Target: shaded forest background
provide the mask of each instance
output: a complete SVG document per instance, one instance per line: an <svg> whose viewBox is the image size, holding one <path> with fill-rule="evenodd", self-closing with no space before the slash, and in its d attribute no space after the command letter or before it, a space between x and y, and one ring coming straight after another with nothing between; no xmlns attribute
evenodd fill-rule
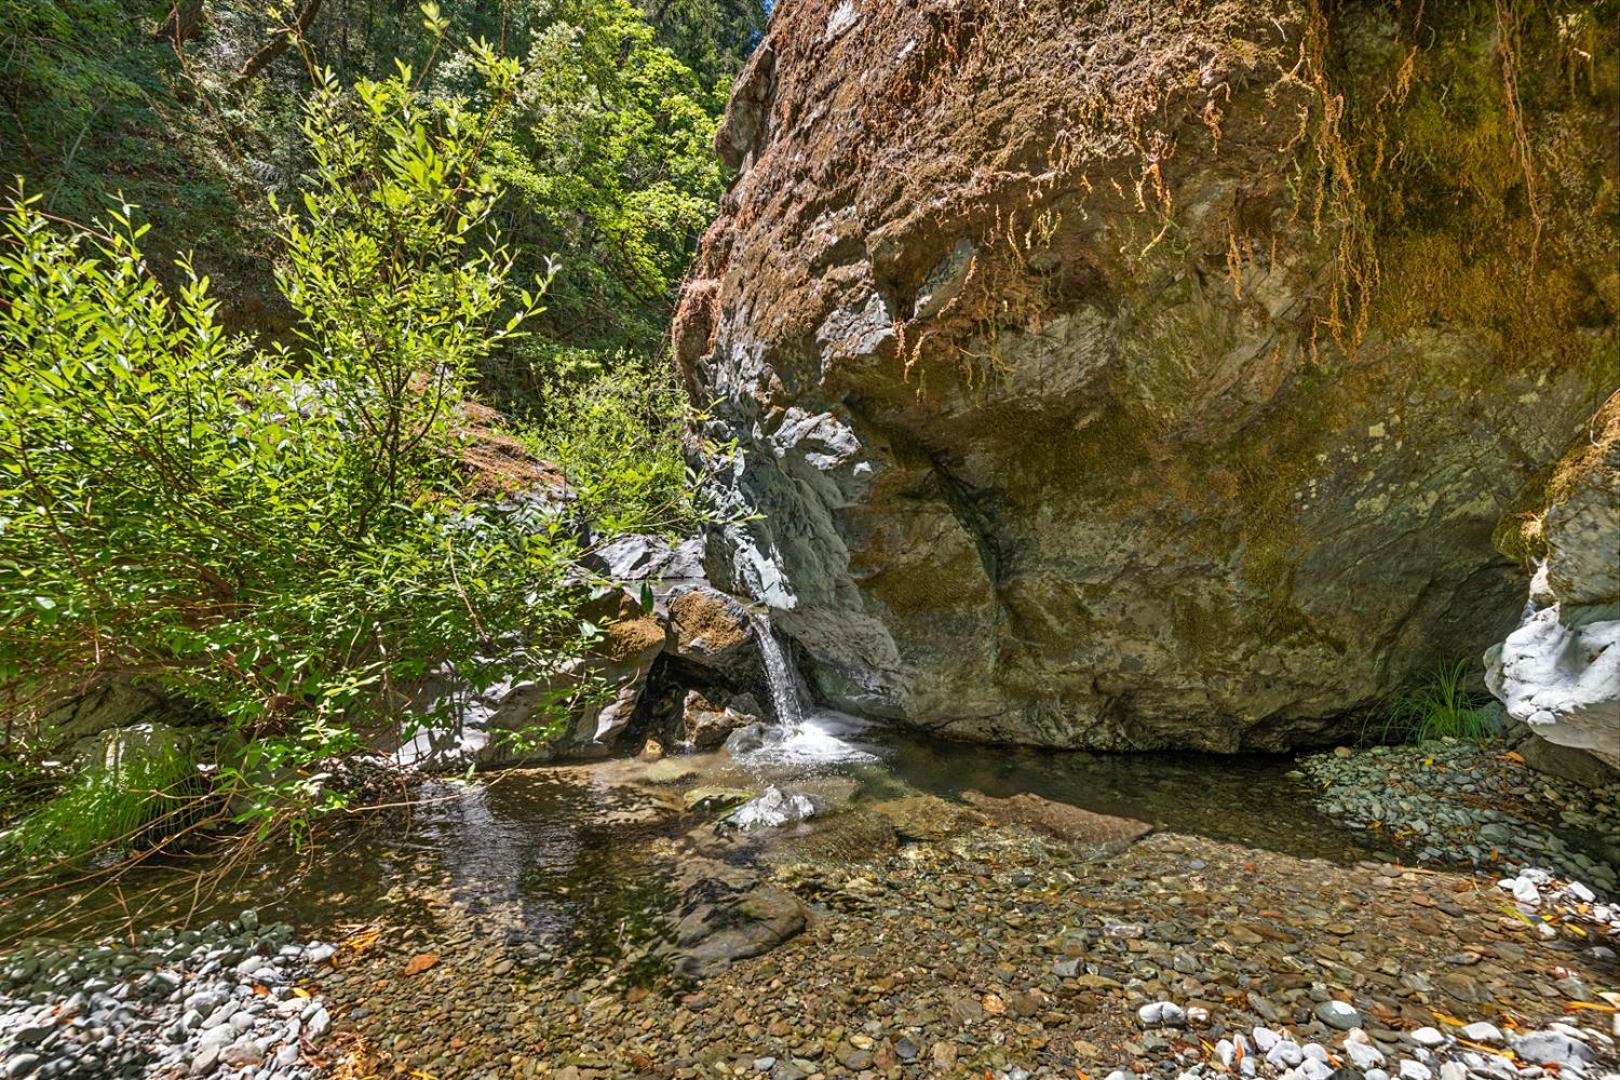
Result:
<svg viewBox="0 0 1620 1080"><path fill-rule="evenodd" d="M393 74L396 61L410 65L428 95L477 95L462 43L483 39L526 68L520 100L487 152L509 194L500 215L506 238L523 257L519 278L539 272L553 253L561 258L539 334L503 351L484 371L485 387L506 409L537 415L554 385L657 362L675 288L726 180L710 144L731 83L763 29L769 5L753 0L443 0L438 15L447 26L439 52L416 3L367 0L0 0L0 175L22 178L47 213L87 223L123 196L153 225L146 250L159 274L175 254L192 251L199 272L212 276L229 326L270 335L283 334L293 318L270 281L271 233L266 195L289 196L309 162L299 124L314 65L330 68L342 84Z"/></svg>

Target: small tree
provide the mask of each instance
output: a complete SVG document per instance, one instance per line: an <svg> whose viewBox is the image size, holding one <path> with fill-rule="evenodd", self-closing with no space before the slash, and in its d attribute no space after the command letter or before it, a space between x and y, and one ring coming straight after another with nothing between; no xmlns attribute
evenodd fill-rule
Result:
<svg viewBox="0 0 1620 1080"><path fill-rule="evenodd" d="M408 69L345 92L323 74L304 117L313 164L299 209L277 208L285 255L277 280L301 318L302 349L260 348L221 329L206 281L181 263L185 283L169 295L152 276L139 248L144 229L125 205L96 228L60 229L19 191L0 240L0 691L35 719L107 675L144 681L223 716L246 736L246 750L217 773L256 817L267 818L319 789L316 763L400 722L409 684L449 664L471 681L552 672L581 646L567 574L575 552L562 524L470 499L456 464L459 405L474 364L538 313L545 280L524 291L510 315L511 253L488 228L498 192L479 155L518 81L518 68L481 44L473 49L488 105L478 112L457 101L424 102Z"/></svg>

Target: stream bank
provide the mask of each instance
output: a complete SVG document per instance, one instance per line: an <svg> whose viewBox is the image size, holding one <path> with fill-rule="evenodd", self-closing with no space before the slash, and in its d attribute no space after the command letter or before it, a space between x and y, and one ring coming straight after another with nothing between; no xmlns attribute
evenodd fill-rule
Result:
<svg viewBox="0 0 1620 1080"><path fill-rule="evenodd" d="M1100 1075L1116 1068L1172 1076L1214 1061L1241 1034L1260 1063L1258 1027L1292 1041L1302 1058L1313 1044L1350 1065L1334 1000L1354 1009L1367 1039L1364 1061L1381 1054L1392 1076L1440 1075L1443 1058L1478 1076L1526 1076L1489 1051L1458 1044L1459 1023L1490 1023L1508 1040L1565 1020L1586 1026L1594 1077L1614 1066L1601 993L1617 985L1614 953L1594 944L1620 927L1524 917L1493 875L1395 862L1371 835L1325 827L1301 800L1294 815L1219 813L1241 786L1268 812L1271 794L1289 790L1285 762L1159 762L1160 794L1138 788L1135 805L1156 831L1119 848L1063 840L1037 821L1001 823L977 809L996 795L965 802L899 783L866 783L840 814L725 842L736 856L748 844L765 883L792 893L809 911L805 929L760 957L719 967L700 982L638 977L633 958L564 966L540 961L496 911L452 887L438 910L443 926L390 922L384 941L318 984L340 1007L356 1053L374 1068L459 1076L549 1075L567 1077L769 1075L773 1077ZM1032 755L1031 770L971 763L941 786L999 779L1000 789L1049 785L1064 766ZM1109 805L1126 790L1130 764L1072 762L1072 779L1094 775L1092 804ZM434 970L414 980L399 974L412 955L439 954ZM702 766L672 788L716 788ZM1265 1076L1289 1072L1287 1050L1263 1067ZM1271 819L1263 832L1241 830L1258 817ZM1581 1075L1582 1062L1565 1063L1563 1076ZM1568 1011L1578 1001L1599 1011Z"/></svg>
<svg viewBox="0 0 1620 1080"><path fill-rule="evenodd" d="M1388 828L1345 827L1315 773L1321 759L1347 770L1376 757L1394 785L1403 780L1382 754L1312 759L970 752L894 732L830 727L813 715L795 740L710 752L506 771L473 785L428 782L416 807L373 817L310 855L267 852L219 896L219 908L257 906L299 940L331 940L336 950L295 982L330 1010L332 1040L304 1047L301 1067L334 1076L776 1077L1102 1076L1116 1069L1169 1076L1230 1071L1313 1080L1325 1065L1409 1080L1604 1076L1617 1062L1611 1042L1620 912L1564 879L1428 860ZM1466 751L1510 778L1496 805L1561 837L1571 850L1597 851L1519 761L1495 752ZM772 789L813 806L811 818L743 832L724 821L743 800ZM1567 1058L1560 1070L1519 1069L1498 1054L1535 1033ZM216 1063L195 1075L246 1076ZM1437 746L1417 762L1467 750Z"/></svg>

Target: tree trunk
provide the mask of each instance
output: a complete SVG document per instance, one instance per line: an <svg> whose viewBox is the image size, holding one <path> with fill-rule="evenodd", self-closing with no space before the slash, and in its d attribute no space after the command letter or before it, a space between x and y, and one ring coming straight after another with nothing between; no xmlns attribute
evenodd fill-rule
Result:
<svg viewBox="0 0 1620 1080"><path fill-rule="evenodd" d="M291 26L276 28L267 42L244 63L236 78L238 83L254 77L279 55L287 49L294 39L302 36L317 14L321 5L321 0L306 0L304 6L300 9Z"/></svg>

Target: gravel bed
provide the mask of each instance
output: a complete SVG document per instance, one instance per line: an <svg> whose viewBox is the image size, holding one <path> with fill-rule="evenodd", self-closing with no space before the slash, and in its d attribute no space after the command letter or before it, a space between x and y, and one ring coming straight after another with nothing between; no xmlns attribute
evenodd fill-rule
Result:
<svg viewBox="0 0 1620 1080"><path fill-rule="evenodd" d="M95 943L32 942L0 957L0 1076L13 1080L24 1078L253 1077L257 1080L298 1080L318 1074L305 1057L326 1037L332 1022L323 1001L293 987L316 963L333 955L331 945L294 943L292 928L282 924L262 925L251 909L231 923L216 922L197 929L144 931L132 943L109 940Z"/></svg>
<svg viewBox="0 0 1620 1080"><path fill-rule="evenodd" d="M1620 781L1601 788L1589 788L1532 771L1514 754L1455 740L1443 740L1418 746L1376 747L1356 752L1344 748L1303 759L1300 773L1321 785L1317 808L1351 827L1378 830L1422 861L1455 863L1508 870L1542 866L1586 883L1600 895L1617 896L1620 880ZM1564 836L1577 833L1585 843L1573 846Z"/></svg>
<svg viewBox="0 0 1620 1080"><path fill-rule="evenodd" d="M1554 1075L1574 1080L1591 1077L1609 1080L1618 1075L1597 1062L1614 1057L1615 1038L1597 1028L1556 1022L1535 1030L1505 1030L1490 1021L1449 1022L1398 1033L1374 1027L1369 1031L1358 1011L1343 1002L1331 1000L1318 1006L1315 1016L1329 1028L1345 1031L1337 1040L1313 1040L1262 1025L1224 1037L1203 1051L1187 1050L1177 1059L1163 1062L1157 1070L1182 1080L1219 1075L1286 1080L1483 1080L1527 1080ZM1146 1027L1180 1027L1197 1017L1170 1001L1141 1006L1138 1017ZM1135 1080L1139 1073L1121 1068L1109 1074L1105 1080ZM1003 1073L1004 1080L1021 1080L1029 1074L1014 1068Z"/></svg>

